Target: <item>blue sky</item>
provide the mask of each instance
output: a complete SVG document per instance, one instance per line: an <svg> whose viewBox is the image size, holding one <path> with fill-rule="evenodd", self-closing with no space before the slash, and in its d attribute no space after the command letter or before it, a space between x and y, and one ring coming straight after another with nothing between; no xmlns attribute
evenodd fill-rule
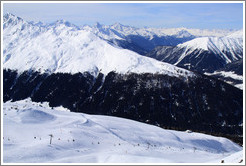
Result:
<svg viewBox="0 0 246 166"><path fill-rule="evenodd" d="M127 25L138 27L162 27L167 28L184 27L189 28L212 29L243 29L243 3L90 3L17 3L3 3L3 14L9 12L23 18L28 21L40 21L46 23L50 23L60 19L64 19L78 26L87 24L92 25L98 22L102 24L109 25L113 24L117 22Z"/></svg>

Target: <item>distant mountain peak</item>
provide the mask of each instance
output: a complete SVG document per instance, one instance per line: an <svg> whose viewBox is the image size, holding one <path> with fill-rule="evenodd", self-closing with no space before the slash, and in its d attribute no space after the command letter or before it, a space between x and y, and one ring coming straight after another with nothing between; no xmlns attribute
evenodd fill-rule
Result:
<svg viewBox="0 0 246 166"><path fill-rule="evenodd" d="M119 30L119 31L130 30L136 30L137 28L130 26L124 25L118 22L116 23L115 23L109 27L112 29Z"/></svg>
<svg viewBox="0 0 246 166"><path fill-rule="evenodd" d="M194 36L185 29L181 29L183 30L177 31L179 32L175 35L180 38L189 37Z"/></svg>
<svg viewBox="0 0 246 166"><path fill-rule="evenodd" d="M11 13L6 13L3 17L3 23L16 24L18 24L20 22L24 22L24 20L22 18L18 17Z"/></svg>
<svg viewBox="0 0 246 166"><path fill-rule="evenodd" d="M98 22L96 22L95 25L95 27L100 28L102 28L104 26Z"/></svg>
<svg viewBox="0 0 246 166"><path fill-rule="evenodd" d="M121 24L122 23L117 22L112 25L114 26L125 26Z"/></svg>
<svg viewBox="0 0 246 166"><path fill-rule="evenodd" d="M63 19L60 19L50 24L51 25L57 26L62 25L64 25L68 27L77 27L77 26L73 24L68 21Z"/></svg>
<svg viewBox="0 0 246 166"><path fill-rule="evenodd" d="M69 22L63 19L60 19L55 22L58 24L63 24Z"/></svg>
<svg viewBox="0 0 246 166"><path fill-rule="evenodd" d="M13 14L8 12L5 14L4 14L3 18L8 18L6 19L11 18L16 18L18 17Z"/></svg>
<svg viewBox="0 0 246 166"><path fill-rule="evenodd" d="M121 24L122 23L117 22L115 23L110 27L119 28L121 28L125 26Z"/></svg>
<svg viewBox="0 0 246 166"><path fill-rule="evenodd" d="M29 23L35 26L40 26L43 27L48 25L40 21L36 22L34 21L30 21Z"/></svg>

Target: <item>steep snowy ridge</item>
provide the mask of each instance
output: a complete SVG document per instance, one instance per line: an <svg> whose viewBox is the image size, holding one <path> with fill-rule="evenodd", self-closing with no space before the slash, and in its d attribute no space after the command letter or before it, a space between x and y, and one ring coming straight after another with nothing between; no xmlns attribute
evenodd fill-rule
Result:
<svg viewBox="0 0 246 166"><path fill-rule="evenodd" d="M173 64L177 66L197 71L204 73L205 72L214 72L214 71L224 67L225 65L235 61L237 61L243 58L243 31L239 30L223 37L199 37L183 43L176 46L161 46L157 47L146 55L147 57L151 57L155 59Z"/></svg>
<svg viewBox="0 0 246 166"><path fill-rule="evenodd" d="M197 38L179 45L176 47L185 48L189 50L190 51L185 53L185 54L189 54L190 53L196 49L200 49L212 52L212 53L220 55L222 59L224 59L226 63L229 63L233 61L238 60L242 58L242 55L237 54L242 52L243 44L243 38L242 31L239 31L234 34L230 35L226 37L205 37ZM226 52L230 52L232 55L232 57L228 57L226 54ZM185 57L181 57L176 64L177 64Z"/></svg>
<svg viewBox="0 0 246 166"><path fill-rule="evenodd" d="M160 73L177 76L181 75L185 76L187 75L180 73L188 73L191 77L193 73L169 64L160 62L140 55L132 51L113 46L106 41L101 39L91 32L83 29L80 29L74 25L62 20L48 26L36 26L12 15L9 14L4 16L3 47L3 61L5 69L9 69L18 70L18 72L22 72L31 69L35 71L54 73L62 72L67 73L75 73L88 71L94 75L96 75L100 72L106 74L111 71L115 71L119 73L128 73L132 72L137 73Z"/></svg>
<svg viewBox="0 0 246 166"><path fill-rule="evenodd" d="M205 163L220 163L223 158L228 163L239 163L243 158L243 152L241 147L227 139L193 132L193 133L169 130L165 130L161 128L126 119L106 116L91 115L69 112L63 108L51 108L45 103L35 103L29 99L20 101L3 103L3 162L6 163Z"/></svg>

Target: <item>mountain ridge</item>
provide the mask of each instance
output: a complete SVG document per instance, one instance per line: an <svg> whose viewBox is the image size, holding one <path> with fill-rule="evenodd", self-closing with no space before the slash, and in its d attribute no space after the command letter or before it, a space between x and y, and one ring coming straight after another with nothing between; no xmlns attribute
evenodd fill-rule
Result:
<svg viewBox="0 0 246 166"><path fill-rule="evenodd" d="M142 55L144 55L153 49L157 46L164 45L175 46L179 44L201 36L225 36L230 34L234 32L233 30L224 30L220 29L218 30L196 29L190 29L182 27L180 28L138 28L125 25L117 23L110 25L105 25L97 23L93 26L86 25L82 26L77 26L65 20L64 23L75 28L77 30L83 30L90 31L98 36L103 39L119 46L126 49L129 49ZM44 27L49 27L60 21L56 21L49 24L38 23L33 25ZM3 17L7 17L10 15L15 16L8 13Z"/></svg>
<svg viewBox="0 0 246 166"><path fill-rule="evenodd" d="M178 45L174 47L162 46L158 47L151 52L145 55L161 61L170 63L184 68L193 70L198 71L203 73L206 72L212 72L218 69L223 67L227 64L238 60L243 58L243 40L242 31L238 31L234 33L236 33L236 37L233 36L233 34L225 37L202 37L193 39L184 43ZM240 36L237 34L241 34Z"/></svg>
<svg viewBox="0 0 246 166"><path fill-rule="evenodd" d="M22 20L19 22L5 20L4 25L4 35L3 39L4 43L4 52L3 56L4 68L8 68L14 70L18 69L18 72L23 72L31 69L37 71L53 73L54 72L63 72L70 73L83 72L87 71L93 73L96 75L100 72L106 74L112 71L115 71L121 73L129 73L133 72L138 73L157 73L169 74L178 76L181 75L185 76L184 73L193 76L192 72L179 68L169 64L157 61L147 57L142 56L132 51L112 45L106 41L101 39L93 33L89 31L77 29L72 25L69 24L65 21L58 21L50 26L46 27L37 27ZM14 28L12 28L13 24L8 24L14 22ZM67 23L70 26L66 26Z"/></svg>

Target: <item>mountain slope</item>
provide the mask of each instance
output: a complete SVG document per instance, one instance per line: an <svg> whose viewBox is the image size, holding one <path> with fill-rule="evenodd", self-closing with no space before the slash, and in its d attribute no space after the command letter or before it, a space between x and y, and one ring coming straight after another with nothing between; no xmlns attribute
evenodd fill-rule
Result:
<svg viewBox="0 0 246 166"><path fill-rule="evenodd" d="M193 132L194 133L181 132L169 130L165 130L158 127L120 118L103 116L72 113L61 107L55 108L48 107L46 103L36 103L29 100L3 103L3 162L6 163L116 163L188 163L220 163L222 158L226 158L226 162L233 163L242 158L242 148L229 140L221 137L216 137ZM52 139L50 145L50 136L52 133Z"/></svg>
<svg viewBox="0 0 246 166"><path fill-rule="evenodd" d="M129 74L120 74L111 72L107 75L99 74L96 78L88 73L78 73L74 74L64 73L43 74L36 72L28 71L21 74L10 70L4 70L3 75L3 102L10 100L15 101L24 99L29 97L34 101L41 102L48 101L51 107L61 106L65 107L75 112L80 112L92 114L108 115L127 118L168 128L179 130L185 130L190 129L196 131L233 137L234 141L242 144L243 100L243 95L242 91L234 87L216 79L202 75L197 74L192 77L178 77L160 74L154 74L150 73L140 74L133 73Z"/></svg>
<svg viewBox="0 0 246 166"><path fill-rule="evenodd" d="M209 75L224 81L237 87L241 89L243 89L243 59L241 59L236 61L235 61L228 64L224 67L215 71L216 72L210 73L206 73L204 74Z"/></svg>
<svg viewBox="0 0 246 166"><path fill-rule="evenodd" d="M94 75L96 75L100 72L106 74L112 71L115 71L119 73L128 73L132 72L139 73L156 73L156 72L178 76L182 73L189 72L166 63L162 63L149 58L138 55L138 54L128 50L113 46L98 37L89 31L77 29L77 27L64 21L59 21L46 27L38 26L28 23L21 19L9 14L4 17L3 27L4 25L3 64L6 69L18 70L19 73L30 69L36 71L54 73L64 72L66 73L89 72Z"/></svg>
<svg viewBox="0 0 246 166"><path fill-rule="evenodd" d="M165 46L161 47L158 47L154 50L145 56L154 58L164 62L166 62L185 68L192 70L198 71L203 73L206 72L212 72L223 67L227 64L237 60L242 59L243 53L243 46L242 31L238 31L234 36L233 34L225 37L203 37L194 39L174 47L169 47Z"/></svg>
<svg viewBox="0 0 246 166"><path fill-rule="evenodd" d="M42 102L47 101L51 107L62 106L76 112L80 112L94 114L109 115L127 118L168 128L174 128L178 130L182 130L191 129L197 131L216 134L221 134L238 138L238 142L242 143L243 125L242 127L243 115L243 95L242 91L234 87L223 82L207 76L176 67L176 66L145 57L131 51L113 45L89 31L80 28L63 20L58 21L53 24L47 25L32 23L28 23L21 19L12 15L7 15L4 17L3 48L3 69L3 102L10 100L15 101L24 99L30 97L33 101Z"/></svg>
<svg viewBox="0 0 246 166"><path fill-rule="evenodd" d="M89 26L87 25L79 27L68 22L63 20L61 20L58 22L63 23L67 26L77 30L77 29L89 31L101 38L107 41L123 48L131 50L140 54L144 55L153 49L157 46L163 45L168 46L175 46L181 43L188 41L197 37L206 36L216 36L221 37L229 34L233 31L223 30L208 30L180 28L137 28L120 24L121 23L116 23L112 25L104 25L97 23L93 26ZM45 24L40 22L36 23L30 22L32 24L36 26L40 26L45 27L52 25L52 24ZM11 14L6 14L5 18L10 17L6 15L13 15ZM54 26L57 22L53 24Z"/></svg>
<svg viewBox="0 0 246 166"><path fill-rule="evenodd" d="M158 46L175 46L179 44L193 39L197 37L206 36L217 36L219 37L227 35L232 31L220 30L212 30L214 31L196 29L178 28L137 28L120 24L121 23L116 23L108 26L97 23L96 25L91 27L89 26L85 26L82 28L90 31L94 33L98 36L115 44L123 48L129 49L138 53L144 55L153 49Z"/></svg>
<svg viewBox="0 0 246 166"><path fill-rule="evenodd" d="M176 45L192 39L195 37L189 33L185 30L175 31L177 32L171 35L170 35L164 32L153 29L143 28L137 28L123 25L119 23L116 23L112 25L108 26L97 23L96 25L91 27L90 26L82 27L85 29L90 31L94 33L98 36L104 39L121 47L132 50L138 53L143 55L151 50L155 47L159 45Z"/></svg>

